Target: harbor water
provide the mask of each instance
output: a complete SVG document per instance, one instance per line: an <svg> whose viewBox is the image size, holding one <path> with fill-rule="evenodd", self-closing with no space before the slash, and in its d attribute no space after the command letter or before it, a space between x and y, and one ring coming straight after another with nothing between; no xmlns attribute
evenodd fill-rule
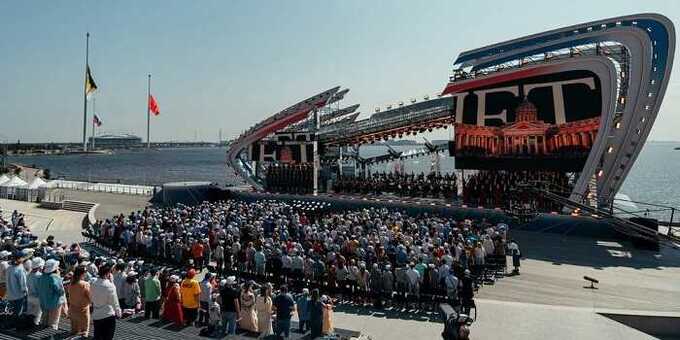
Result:
<svg viewBox="0 0 680 340"><path fill-rule="evenodd" d="M8 161L49 169L51 177L82 181L150 185L159 185L167 182L184 181L208 181L223 184L231 184L235 182L233 178L228 178L225 168L226 148L219 147L209 148L185 148L131 151L121 150L109 155L48 155L10 156ZM640 154L621 191L633 200L680 207L680 150L674 150L680 143L666 142L649 142ZM407 173L430 172L433 157L428 155L406 159L403 163L403 170ZM370 145L361 147L361 155L365 158L388 153L387 147L379 145ZM442 172L452 172L455 165L454 159L443 152L440 158L440 168ZM382 163L371 167L372 172L392 172L395 167L394 163ZM422 148L422 145L394 146L397 151L405 151Z"/></svg>

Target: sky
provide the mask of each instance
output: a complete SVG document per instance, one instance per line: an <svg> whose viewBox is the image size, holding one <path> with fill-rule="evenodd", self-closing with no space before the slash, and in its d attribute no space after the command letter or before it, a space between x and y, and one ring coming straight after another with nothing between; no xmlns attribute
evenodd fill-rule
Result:
<svg viewBox="0 0 680 340"><path fill-rule="evenodd" d="M76 142L82 139L83 109L83 76L85 65L85 33L90 32L90 64L99 89L96 93L96 111L103 121L100 133L131 133L146 137L146 108L147 74L152 74L152 93L160 103L161 115L152 118L151 141L217 141L220 128L225 139L230 138L270 115L300 100L338 85L351 89L341 105L361 104L362 117L368 116L375 108L438 93L444 88L456 56L463 51L551 29L599 19L644 12L662 13L680 26L680 0L560 1L373 1L357 0L335 1L133 1L18 1L0 0L0 140L30 142ZM680 83L678 65L674 65L671 81L650 139L655 140L680 140L680 114Z"/></svg>

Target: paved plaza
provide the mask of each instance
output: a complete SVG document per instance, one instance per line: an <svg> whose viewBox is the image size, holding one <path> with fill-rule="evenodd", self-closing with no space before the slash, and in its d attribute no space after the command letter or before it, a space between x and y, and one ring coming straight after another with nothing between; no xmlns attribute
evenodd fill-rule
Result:
<svg viewBox="0 0 680 340"><path fill-rule="evenodd" d="M477 319L472 328L472 335L477 339L495 338L502 334L504 339L563 339L566 333L578 339L655 339L653 337L601 315L605 312L671 316L680 317L680 286L676 283L680 274L680 251L664 248L660 253L637 250L626 242L541 232L515 230L510 236L518 241L525 257L521 267L521 275L502 278L491 285L484 285L477 293ZM335 315L335 325L340 328L356 330L373 339L435 339L440 337L443 326L437 313L405 310L377 310L366 307L338 306ZM81 224L85 214L70 211L41 209L34 203L6 200L0 200L4 216L8 217L15 209L25 214L27 223L33 232L41 238L51 235L66 242L80 241ZM99 219L144 208L148 203L148 197L74 191L69 193L69 199L99 203L96 215ZM586 289L585 274L601 281L596 290Z"/></svg>

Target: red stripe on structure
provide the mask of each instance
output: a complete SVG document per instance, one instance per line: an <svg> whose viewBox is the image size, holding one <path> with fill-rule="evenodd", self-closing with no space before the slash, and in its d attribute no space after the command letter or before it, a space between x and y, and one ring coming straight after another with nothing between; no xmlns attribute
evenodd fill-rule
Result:
<svg viewBox="0 0 680 340"><path fill-rule="evenodd" d="M444 90L442 91L441 95L452 94L467 90L473 88L478 88L514 80L531 76L541 73L540 71L551 66L540 66L535 68L520 69L511 73L500 72L497 74L493 74L479 79L475 79L467 81L461 81L448 83Z"/></svg>

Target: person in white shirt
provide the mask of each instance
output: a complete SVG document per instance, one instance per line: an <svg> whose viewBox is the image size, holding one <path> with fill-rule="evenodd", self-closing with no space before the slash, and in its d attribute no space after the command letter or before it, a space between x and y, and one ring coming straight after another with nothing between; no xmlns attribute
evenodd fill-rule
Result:
<svg viewBox="0 0 680 340"><path fill-rule="evenodd" d="M92 318L94 326L94 339L110 340L113 339L115 332L116 318L121 316L121 310L115 286L112 281L111 267L108 265L103 265L99 271L99 278L95 280L91 286L92 310Z"/></svg>

